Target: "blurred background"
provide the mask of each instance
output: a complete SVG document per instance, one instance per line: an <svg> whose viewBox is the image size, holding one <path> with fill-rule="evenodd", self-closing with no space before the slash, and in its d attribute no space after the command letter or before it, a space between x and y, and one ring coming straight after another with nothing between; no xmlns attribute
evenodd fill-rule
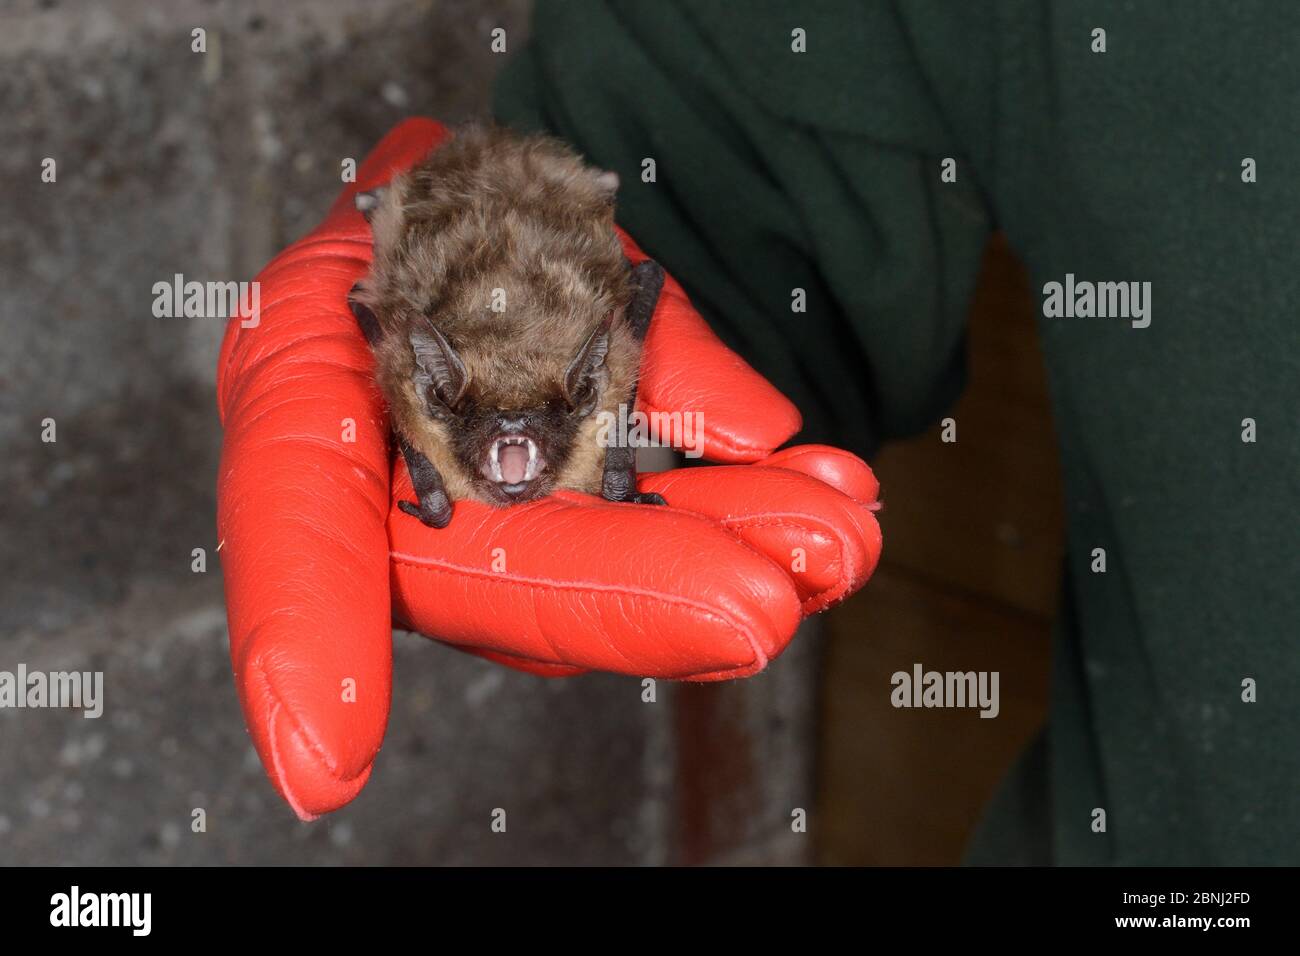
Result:
<svg viewBox="0 0 1300 956"><path fill-rule="evenodd" d="M312 228L338 192L341 159L360 158L400 118L419 113L451 122L487 115L493 75L527 37L527 0L278 0L274 2L0 0L0 118L5 215L1 219L0 441L5 449L0 526L0 670L103 670L106 712L96 721L73 711L0 709L0 864L340 863L437 864L755 863L956 864L985 802L1045 716L1049 637L1061 562L1060 495L1045 390L1024 273L998 241L989 248L971 329L971 386L955 410L963 440L944 445L936 431L886 449L874 464L884 486L885 559L872 582L850 602L815 621L763 675L731 685L660 685L657 703L642 704L639 680L604 676L552 681L520 675L405 633L396 633L393 715L372 779L354 804L313 824L299 823L268 782L245 731L230 673L214 514L219 435L213 382L222 322L152 317L153 284L180 272L198 280L250 280L274 253ZM889 675L919 662L933 670L1000 670L1001 715L985 721L973 710L893 710ZM487 815L494 806L512 806L509 836L491 834ZM57 159L57 184L39 181L44 158ZM492 53L490 31L507 30L507 54ZM58 442L40 441L44 418L56 419ZM194 28L206 30L207 53L190 52ZM206 809L207 833L191 832L191 812ZM208 552L206 573L191 570L193 548ZM807 833L791 830L793 810L808 811Z"/></svg>

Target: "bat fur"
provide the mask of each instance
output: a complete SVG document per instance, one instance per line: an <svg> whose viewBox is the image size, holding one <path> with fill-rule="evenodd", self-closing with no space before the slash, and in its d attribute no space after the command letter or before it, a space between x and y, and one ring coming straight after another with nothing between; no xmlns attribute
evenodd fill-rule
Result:
<svg viewBox="0 0 1300 956"><path fill-rule="evenodd" d="M419 505L403 502L403 509L435 527L446 526L455 500L471 498L502 506L532 500L561 488L603 495L612 500L662 504L660 496L636 493L634 449L601 446L597 438L601 415L634 404L641 345L664 276L653 261L630 267L613 228L617 175L589 167L567 146L553 138L469 125L417 165L379 189L357 195L357 204L372 226L373 256L370 272L352 291L351 304L376 357L376 378L388 402L392 423L415 484Z"/></svg>

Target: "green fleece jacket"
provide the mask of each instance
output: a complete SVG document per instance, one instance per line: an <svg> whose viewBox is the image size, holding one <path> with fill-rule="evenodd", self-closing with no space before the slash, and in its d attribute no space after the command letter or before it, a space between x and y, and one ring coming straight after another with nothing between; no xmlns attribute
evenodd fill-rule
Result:
<svg viewBox="0 0 1300 956"><path fill-rule="evenodd" d="M539 1L531 41L508 67L498 88L497 115L513 125L554 130L621 177L620 220L682 282L719 333L799 404L808 422L802 439L838 442L863 453L934 424L961 391L968 306L989 232L1001 229L1031 270L1066 486L1068 549L1046 748L1028 756L995 804L971 858L987 862L1198 864L1300 863L1300 434L1300 2L961 0L766 3ZM805 290L806 312L792 310L792 289Z"/></svg>

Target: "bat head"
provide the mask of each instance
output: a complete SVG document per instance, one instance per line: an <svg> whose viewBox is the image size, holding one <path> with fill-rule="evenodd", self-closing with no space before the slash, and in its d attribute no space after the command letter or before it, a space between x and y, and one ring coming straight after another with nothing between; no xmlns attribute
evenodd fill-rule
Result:
<svg viewBox="0 0 1300 956"><path fill-rule="evenodd" d="M596 447L594 415L622 403L634 390L640 347L624 319L635 286L613 223L618 175L587 166L568 146L545 137L523 137L496 128L467 128L386 186L357 195L355 203L370 224L374 254L369 275L354 290L354 303L370 310L379 378L393 410L395 427L436 464L454 498L464 493L498 505L542 497L557 487L599 492L604 453Z"/></svg>
<svg viewBox="0 0 1300 956"><path fill-rule="evenodd" d="M408 335L414 363L413 384L429 418L442 424L451 451L464 478L484 501L510 505L544 496L555 487L556 478L569 461L588 424L607 397L611 378L607 363L611 342L612 314L600 321L571 355L551 351L522 354L501 349L501 345L479 335L458 346L431 323L418 323Z"/></svg>

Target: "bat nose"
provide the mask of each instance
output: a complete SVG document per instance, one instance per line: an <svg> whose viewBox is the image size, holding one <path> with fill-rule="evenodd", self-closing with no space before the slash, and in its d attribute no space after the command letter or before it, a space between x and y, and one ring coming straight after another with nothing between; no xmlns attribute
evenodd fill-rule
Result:
<svg viewBox="0 0 1300 956"><path fill-rule="evenodd" d="M504 434L519 434L525 431L528 423L528 418L524 416L499 415L497 419L497 425L500 432Z"/></svg>

